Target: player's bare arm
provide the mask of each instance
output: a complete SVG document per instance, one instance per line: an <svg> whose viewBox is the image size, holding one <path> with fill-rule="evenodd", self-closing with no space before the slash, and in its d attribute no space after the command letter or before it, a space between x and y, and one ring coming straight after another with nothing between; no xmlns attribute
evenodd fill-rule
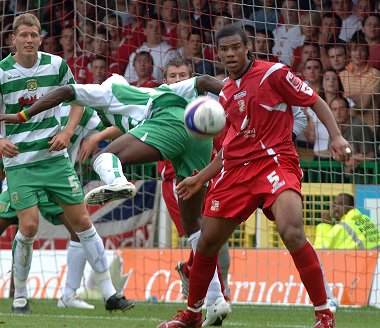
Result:
<svg viewBox="0 0 380 328"><path fill-rule="evenodd" d="M65 101L69 101L74 100L75 96L74 89L70 85L66 85L58 88L37 100L32 106L27 109L27 114L29 118L39 113L49 109L58 105ZM3 121L7 123L15 124L19 124L25 121L19 114L0 114L0 121Z"/></svg>
<svg viewBox="0 0 380 328"><path fill-rule="evenodd" d="M12 158L19 154L19 151L17 147L11 142L5 138L0 138L0 153L4 156L10 158Z"/></svg>
<svg viewBox="0 0 380 328"><path fill-rule="evenodd" d="M62 132L53 137L51 141L47 142L52 145L49 149L49 152L54 151L58 151L66 148L69 144L70 140L79 124L84 112L84 108L79 106L72 105L69 113L68 122L62 131ZM79 107L74 109L73 107Z"/></svg>
<svg viewBox="0 0 380 328"><path fill-rule="evenodd" d="M111 139L112 140L116 139L119 137L123 134L117 127L111 126L100 132L93 135L89 138L83 141L83 144L82 144L78 154L79 159L83 162L87 160L90 155L96 153L98 149L98 143L102 141Z"/></svg>
<svg viewBox="0 0 380 328"><path fill-rule="evenodd" d="M202 170L196 175L185 179L178 184L176 189L179 197L185 200L190 198L203 187L206 183L212 179L222 170L223 166L221 154L221 150L211 163Z"/></svg>
<svg viewBox="0 0 380 328"><path fill-rule="evenodd" d="M203 76L198 76L196 79L196 87L198 91L199 95L205 92L209 92L214 94L217 95L219 94L223 87L224 83L218 79L209 75L201 75Z"/></svg>
<svg viewBox="0 0 380 328"><path fill-rule="evenodd" d="M326 103L319 95L315 104L311 106L312 110L316 113L318 117L325 126L328 131L331 140L330 144L330 148L334 159L341 162L346 162L351 155L350 144L343 138L334 118L331 111Z"/></svg>

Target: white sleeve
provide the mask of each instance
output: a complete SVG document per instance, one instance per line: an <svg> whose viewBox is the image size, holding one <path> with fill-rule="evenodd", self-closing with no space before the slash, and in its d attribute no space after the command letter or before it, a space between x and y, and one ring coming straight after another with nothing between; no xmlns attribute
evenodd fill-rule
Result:
<svg viewBox="0 0 380 328"><path fill-rule="evenodd" d="M292 109L294 118L293 133L297 136L299 136L306 126L307 124L307 120L306 116L303 112L299 106L292 106Z"/></svg>
<svg viewBox="0 0 380 328"><path fill-rule="evenodd" d="M182 97L192 99L196 98L198 96L198 92L196 88L196 77L192 78L168 85L169 88L176 94Z"/></svg>
<svg viewBox="0 0 380 328"><path fill-rule="evenodd" d="M93 84L76 84L72 86L75 92L75 99L71 102L78 105L86 107L91 107L95 109L101 109L109 107L113 97L112 91L111 87L107 88L103 85Z"/></svg>

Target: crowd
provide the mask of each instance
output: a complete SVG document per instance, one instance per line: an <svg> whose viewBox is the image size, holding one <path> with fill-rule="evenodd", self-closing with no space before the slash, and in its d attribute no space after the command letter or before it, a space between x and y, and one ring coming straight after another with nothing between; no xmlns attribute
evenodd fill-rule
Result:
<svg viewBox="0 0 380 328"><path fill-rule="evenodd" d="M117 0L107 3L107 7L88 1L47 0L40 9L33 8L33 2L5 1L3 7L2 28L2 58L14 50L11 40L11 25L14 15L24 11L33 12L41 18L44 38L40 50L59 55L66 60L78 83L100 83L113 73L122 74L133 86L154 87L163 82L163 69L169 60L179 56L190 60L195 74L208 74L224 79L226 73L219 60L215 43L215 35L224 25L235 24L243 28L250 37L249 47L255 58L266 61L282 63L290 67L296 76L300 77L319 95L328 103L345 137L349 140L355 155L345 167L344 172L347 178L360 166L360 162L374 160L379 150L379 115L378 110L380 87L380 1L370 0L316 0L312 1L278 0L247 1L233 0L220 1L204 0L183 1L179 0ZM302 108L308 120L306 129L296 142L301 159L314 160L330 160L329 141L326 129L309 108Z"/></svg>

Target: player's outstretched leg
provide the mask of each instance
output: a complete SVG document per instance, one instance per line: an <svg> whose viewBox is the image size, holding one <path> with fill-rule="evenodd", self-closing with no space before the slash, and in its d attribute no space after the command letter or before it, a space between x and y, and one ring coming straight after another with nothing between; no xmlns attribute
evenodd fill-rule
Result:
<svg viewBox="0 0 380 328"><path fill-rule="evenodd" d="M101 205L109 201L120 199L126 199L134 197L136 193L136 189L134 185L127 180L123 172L121 163L118 157L110 153L103 153L98 156L94 162L93 167L95 171L100 177L102 181L106 183L106 185L96 188L87 193L84 200L87 205Z"/></svg>

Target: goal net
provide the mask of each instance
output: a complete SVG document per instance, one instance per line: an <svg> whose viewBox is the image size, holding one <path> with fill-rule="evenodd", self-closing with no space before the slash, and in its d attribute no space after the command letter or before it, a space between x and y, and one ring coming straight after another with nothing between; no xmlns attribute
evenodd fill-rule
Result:
<svg viewBox="0 0 380 328"><path fill-rule="evenodd" d="M302 131L295 131L300 121L294 118L295 143L304 177L302 186L304 227L307 238L317 248L329 285L341 305L380 305L380 267L378 259L380 219L379 163L379 124L380 60L378 55L380 39L378 8L375 1L353 0L350 7L324 1L262 0L194 1L172 0L116 0L110 1L15 0L0 2L2 60L15 50L12 40L12 24L14 17L23 12L30 12L39 17L42 27L41 50L61 56L67 61L78 83L101 83L114 73L124 76L128 82L139 87L155 87L165 82L165 65L174 57L184 57L189 61L195 75L210 74L224 80L227 73L219 60L215 34L224 26L236 23L248 36L248 48L254 59L279 63L291 67L293 88L298 89L304 80L329 106L344 137L351 142L353 159L343 165L332 158L328 133L325 127L311 108L301 108L306 126ZM138 193L134 199L117 201L100 206L88 208L92 219L105 243L114 281L128 298L142 300L154 297L164 301L182 301L180 278L175 270L177 262L186 260L191 250L186 237L180 235L172 221L162 196L162 178L155 163L125 167L126 176L137 185ZM228 280L231 301L236 302L275 304L311 304L289 254L277 231L275 222L269 221L259 208L235 230L228 243L230 258ZM28 289L31 296L37 298L56 298L61 296L67 271L66 256L69 235L63 226L53 226L41 217ZM10 297L11 245L18 227L12 225L0 236L0 297ZM86 191L102 184L88 163L77 163L76 168ZM89 266L84 276L81 292L85 297L100 297ZM355 213L347 210L347 204L337 203L344 196L353 196ZM337 210L344 207L344 214Z"/></svg>

